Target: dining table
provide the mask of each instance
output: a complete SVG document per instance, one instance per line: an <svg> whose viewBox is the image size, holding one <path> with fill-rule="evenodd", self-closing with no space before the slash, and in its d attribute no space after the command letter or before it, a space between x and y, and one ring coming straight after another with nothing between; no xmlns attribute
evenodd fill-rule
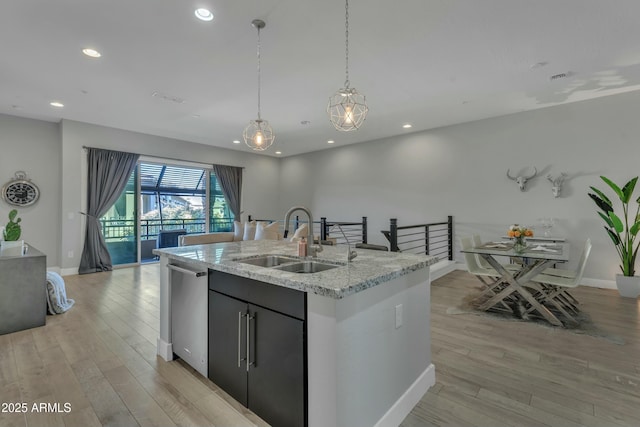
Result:
<svg viewBox="0 0 640 427"><path fill-rule="evenodd" d="M487 311L499 304L505 305L507 299L515 299L529 305L532 310L536 312L554 326L563 326L562 322L540 301L530 291L531 287L527 285L534 277L553 265L559 263L563 263L569 261L569 244L558 242L549 243L533 242L527 242L527 246L522 250L516 251L512 242L504 241L487 242L475 247L462 250L460 252L476 254L483 258L496 272L499 279L495 281L491 295L488 299L480 301L476 308L480 310ZM507 257L511 260L516 260L517 269L506 268L495 257Z"/></svg>

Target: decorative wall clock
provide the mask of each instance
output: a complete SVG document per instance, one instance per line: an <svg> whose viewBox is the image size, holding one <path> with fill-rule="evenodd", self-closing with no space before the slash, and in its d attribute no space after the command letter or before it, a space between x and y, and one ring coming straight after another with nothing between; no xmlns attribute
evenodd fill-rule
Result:
<svg viewBox="0 0 640 427"><path fill-rule="evenodd" d="M12 205L22 207L29 206L35 203L39 199L40 193L39 188L27 178L27 174L22 171L17 171L15 174L15 178L6 183L2 188L1 195L4 201Z"/></svg>

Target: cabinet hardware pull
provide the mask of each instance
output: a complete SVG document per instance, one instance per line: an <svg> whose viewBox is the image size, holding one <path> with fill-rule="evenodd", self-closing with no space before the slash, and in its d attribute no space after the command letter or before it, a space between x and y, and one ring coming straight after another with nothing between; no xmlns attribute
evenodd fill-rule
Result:
<svg viewBox="0 0 640 427"><path fill-rule="evenodd" d="M241 362L247 359L245 358L241 358L241 342L242 322L242 318L246 316L241 311L239 312L238 313L238 341L237 339L238 345L238 368L242 367L241 366Z"/></svg>
<svg viewBox="0 0 640 427"><path fill-rule="evenodd" d="M249 367L255 363L250 361L250 322L255 319L255 316L251 316L248 312L247 314L246 331L247 356L246 359L246 371L249 372Z"/></svg>
<svg viewBox="0 0 640 427"><path fill-rule="evenodd" d="M205 271L195 271L184 268L171 264L167 264L167 268L181 273L197 277L207 276L207 272Z"/></svg>

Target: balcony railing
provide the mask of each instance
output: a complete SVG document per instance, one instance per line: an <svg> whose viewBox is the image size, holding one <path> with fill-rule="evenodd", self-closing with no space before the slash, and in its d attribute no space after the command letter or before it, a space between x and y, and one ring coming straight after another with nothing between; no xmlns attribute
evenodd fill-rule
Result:
<svg viewBox="0 0 640 427"><path fill-rule="evenodd" d="M151 240L157 238L158 233L162 230L183 229L187 230L187 234L192 234L205 233L205 219L150 219L150 220L140 220L141 234L141 240ZM132 240L136 237L135 220L108 219L101 219L102 234L107 242L111 241ZM210 228L210 232L225 231L229 231L233 230L233 218L216 218L211 221Z"/></svg>

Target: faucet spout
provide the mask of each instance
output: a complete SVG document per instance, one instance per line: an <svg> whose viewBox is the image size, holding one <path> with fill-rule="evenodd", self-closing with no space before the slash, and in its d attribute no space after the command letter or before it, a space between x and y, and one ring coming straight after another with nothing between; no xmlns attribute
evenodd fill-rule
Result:
<svg viewBox="0 0 640 427"><path fill-rule="evenodd" d="M307 254L313 257L316 257L318 253L323 250L322 246L313 244L314 240L313 233L313 218L311 213L309 209L303 206L294 206L288 210L285 216L284 225L284 236L287 237L289 229L289 224L292 213L299 210L303 212L307 215L308 219L307 242L306 240L307 250Z"/></svg>
<svg viewBox="0 0 640 427"><path fill-rule="evenodd" d="M357 253L355 250L351 250L351 245L343 229L339 223L335 223L331 228L330 231L334 230L336 227L339 229L348 245L347 260L347 262L351 262L356 256L357 258Z"/></svg>

